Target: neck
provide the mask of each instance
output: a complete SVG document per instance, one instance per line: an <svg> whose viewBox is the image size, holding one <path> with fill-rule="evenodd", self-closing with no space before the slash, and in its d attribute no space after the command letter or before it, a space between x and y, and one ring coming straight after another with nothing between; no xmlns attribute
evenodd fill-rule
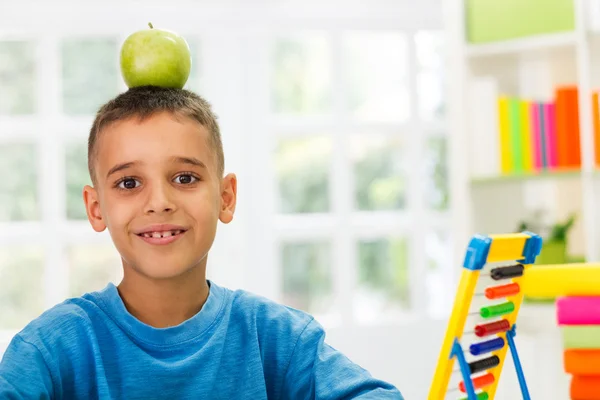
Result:
<svg viewBox="0 0 600 400"><path fill-rule="evenodd" d="M205 275L206 257L200 264L180 276L166 279L153 279L140 273L128 265L124 265L124 272L123 279L118 286L118 291L128 311L141 322L156 328L164 328L178 325L196 315L202 308L208 298L209 288Z"/></svg>

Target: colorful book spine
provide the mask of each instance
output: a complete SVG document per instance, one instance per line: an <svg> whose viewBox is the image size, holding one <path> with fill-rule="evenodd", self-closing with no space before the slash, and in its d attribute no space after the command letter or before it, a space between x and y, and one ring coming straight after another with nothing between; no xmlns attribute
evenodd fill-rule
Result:
<svg viewBox="0 0 600 400"><path fill-rule="evenodd" d="M510 138L511 145L510 146L512 152L513 164L513 171L516 173L520 173L524 171L524 161L521 137L521 108L519 99L515 98L510 98L509 103Z"/></svg>
<svg viewBox="0 0 600 400"><path fill-rule="evenodd" d="M513 159L511 155L511 135L510 130L509 107L509 99L502 95L498 100L499 127L500 145L501 172L504 174L511 174L514 170L514 166Z"/></svg>
<svg viewBox="0 0 600 400"><path fill-rule="evenodd" d="M556 118L556 145L558 157L558 167L563 168L575 168L581 166L581 160L579 114L578 87L561 87L556 89Z"/></svg>
<svg viewBox="0 0 600 400"><path fill-rule="evenodd" d="M543 152L542 146L540 114L539 109L537 103L534 102L530 104L530 111L532 126L531 132L532 142L533 147L532 147L534 166L534 168L537 172L543 168L542 156Z"/></svg>
<svg viewBox="0 0 600 400"><path fill-rule="evenodd" d="M521 123L519 136L521 141L521 148L523 159L523 167L524 171L529 172L534 171L532 133L532 123L530 111L530 101L520 101L520 113Z"/></svg>
<svg viewBox="0 0 600 400"><path fill-rule="evenodd" d="M581 157L580 134L579 109L579 98L578 87L573 87L569 92L569 131L568 135L569 163L569 167L577 168L581 166Z"/></svg>
<svg viewBox="0 0 600 400"><path fill-rule="evenodd" d="M568 296L559 298L556 302L556 315L563 339L564 359L564 371L571 375L570 398L575 399L587 400L598 399L600 391L600 296Z"/></svg>
<svg viewBox="0 0 600 400"><path fill-rule="evenodd" d="M583 400L596 400L599 398L600 388L600 377L594 376L575 375L571 381L570 394L570 399Z"/></svg>
<svg viewBox="0 0 600 400"><path fill-rule="evenodd" d="M555 93L556 115L555 114L556 122L556 132L557 160L559 167L566 167L568 164L568 133L569 129L568 122L568 98L566 88L558 88Z"/></svg>
<svg viewBox="0 0 600 400"><path fill-rule="evenodd" d="M523 99L505 94L495 97L495 110L491 105L491 96L499 91L493 78L482 78L478 88L472 95L470 100L475 114L471 119L472 143L470 155L473 164L481 166L472 175L491 174L494 170L503 175L535 172L544 170L577 169L581 167L581 148L579 110L579 92L576 86L556 87L553 99ZM591 94L594 137L594 154L595 164L600 167L600 90ZM494 123L494 129L485 129L490 123ZM495 135L496 139L491 139L490 134ZM491 155L487 159L483 154Z"/></svg>
<svg viewBox="0 0 600 400"><path fill-rule="evenodd" d="M557 142L556 138L555 115L555 103L545 103L544 107L545 127L546 127L545 131L547 140L546 143L546 151L548 155L548 168L557 168L558 166Z"/></svg>
<svg viewBox="0 0 600 400"><path fill-rule="evenodd" d="M576 375L595 375L600 377L600 350L592 349L568 349L564 351L564 369L567 374Z"/></svg>
<svg viewBox="0 0 600 400"><path fill-rule="evenodd" d="M548 159L547 144L546 129L547 127L545 121L546 117L545 116L546 112L543 103L539 103L537 104L540 122L539 127L539 132L540 144L542 152L542 158L541 156L542 165L542 169L546 169L549 165Z"/></svg>
<svg viewBox="0 0 600 400"><path fill-rule="evenodd" d="M576 297L564 297L557 299L556 303L557 321L559 325L600 325L600 297L588 296L578 296Z"/></svg>

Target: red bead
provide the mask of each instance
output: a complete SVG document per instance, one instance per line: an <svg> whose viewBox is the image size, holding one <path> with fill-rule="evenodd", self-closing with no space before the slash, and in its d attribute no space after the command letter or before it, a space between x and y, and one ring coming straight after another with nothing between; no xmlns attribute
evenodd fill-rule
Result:
<svg viewBox="0 0 600 400"><path fill-rule="evenodd" d="M474 331L475 335L479 337L483 337L502 332L507 332L510 328L510 324L508 320L502 318L502 320L480 325L475 326Z"/></svg>
<svg viewBox="0 0 600 400"><path fill-rule="evenodd" d="M485 290L485 294L486 298L491 299L495 299L502 298L515 295L520 292L520 288L518 283L513 283L509 284L499 286L490 287Z"/></svg>

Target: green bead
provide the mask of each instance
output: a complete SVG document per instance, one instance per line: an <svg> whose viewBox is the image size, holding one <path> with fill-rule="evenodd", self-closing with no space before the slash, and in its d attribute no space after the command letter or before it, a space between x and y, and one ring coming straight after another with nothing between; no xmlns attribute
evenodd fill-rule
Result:
<svg viewBox="0 0 600 400"><path fill-rule="evenodd" d="M489 395L485 392L478 393L476 399L479 400L487 400L489 399ZM469 400L468 397L464 397L459 400Z"/></svg>
<svg viewBox="0 0 600 400"><path fill-rule="evenodd" d="M490 318L508 314L514 311L515 307L514 302L507 302L501 304L490 306L480 308L480 313L481 317L486 318Z"/></svg>

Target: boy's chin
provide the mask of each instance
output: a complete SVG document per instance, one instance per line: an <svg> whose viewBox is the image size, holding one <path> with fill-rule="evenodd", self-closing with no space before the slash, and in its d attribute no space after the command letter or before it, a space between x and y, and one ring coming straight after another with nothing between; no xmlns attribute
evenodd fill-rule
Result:
<svg viewBox="0 0 600 400"><path fill-rule="evenodd" d="M150 263L142 266L140 265L135 269L137 273L142 275L149 279L156 280L164 280L175 279L180 278L184 276L188 276L191 271L197 268L200 268L200 265L193 266L185 265L167 266L163 264L157 265L153 265Z"/></svg>

